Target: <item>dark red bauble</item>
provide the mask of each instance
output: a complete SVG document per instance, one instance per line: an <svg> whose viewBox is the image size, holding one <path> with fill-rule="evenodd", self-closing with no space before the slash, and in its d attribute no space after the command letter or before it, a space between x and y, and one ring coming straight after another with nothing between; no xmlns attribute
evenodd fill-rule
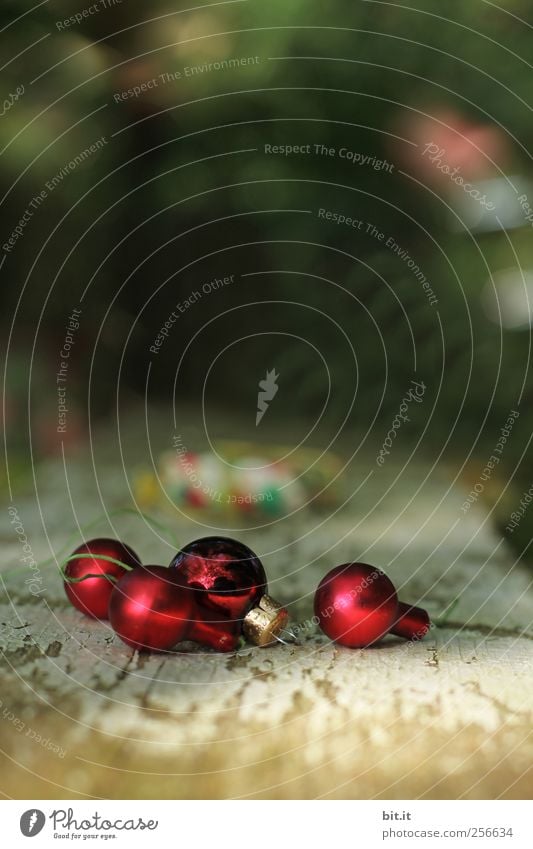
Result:
<svg viewBox="0 0 533 849"><path fill-rule="evenodd" d="M81 554L94 556L70 560L65 567L65 576L78 579L90 574L105 574L110 575L118 579L128 571L119 565L100 558L101 556L110 557L123 563L133 569L141 564L136 553L128 546L116 540L103 538L97 538L84 543L74 550L73 555ZM87 615L99 619L107 619L109 600L114 586L113 582L106 579L96 577L83 580L76 583L70 583L66 580L64 584L66 595L76 608Z"/></svg>
<svg viewBox="0 0 533 849"><path fill-rule="evenodd" d="M214 536L193 541L180 550L169 566L176 572L182 582L194 592L197 620L190 629L189 638L222 651L229 651L236 648L242 634L243 619L252 608L256 606L267 590L267 580L263 565L255 553L244 544L229 538Z"/></svg>
<svg viewBox="0 0 533 849"><path fill-rule="evenodd" d="M359 563L348 563L337 567L330 571L319 584L315 596L314 607L320 626L327 636L340 644L351 648L369 646L390 632L409 640L420 640L431 627L428 614L425 610L399 602L394 585L382 571L370 565Z"/></svg>
<svg viewBox="0 0 533 849"><path fill-rule="evenodd" d="M195 615L193 594L177 580L175 575L168 568L160 566L142 566L124 575L113 588L109 603L109 617L112 627L121 639L129 646L140 651L168 651L181 641L188 638L188 631Z"/></svg>

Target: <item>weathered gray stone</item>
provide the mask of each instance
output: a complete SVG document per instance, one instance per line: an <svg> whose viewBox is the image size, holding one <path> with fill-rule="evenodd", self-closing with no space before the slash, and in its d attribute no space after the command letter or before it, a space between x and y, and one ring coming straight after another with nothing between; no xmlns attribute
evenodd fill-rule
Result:
<svg viewBox="0 0 533 849"><path fill-rule="evenodd" d="M295 621L310 619L315 585L332 565L352 559L368 560L386 569L406 600L424 602L434 617L458 595L459 602L445 628L434 628L424 641L413 646L389 637L381 645L355 652L332 645L311 626L302 633L301 644L260 649L248 647L231 656L213 654L191 644L170 655L138 656L122 644L106 624L87 620L67 603L55 565L41 567L43 594L34 598L23 584L29 572L20 562L21 549L4 513L0 528L3 544L2 570L7 573L0 609L1 689L0 742L4 755L4 792L15 798L64 797L384 797L530 797L531 791L533 688L533 603L530 574L518 565L477 504L465 515L460 513L465 494L442 472L430 474L415 464L396 480L400 468L387 464L334 516L303 510L288 521L236 534L264 556L272 594L288 604ZM62 463L37 471L38 491L15 502L37 559L64 547L77 529L99 513L99 495L85 458L68 464L68 490ZM126 539L146 561L168 563L176 546L137 518L129 516L101 522L89 535L116 533ZM125 487L122 468L107 464L98 482L108 510L122 506ZM173 513L158 513L181 542L202 535L202 528Z"/></svg>

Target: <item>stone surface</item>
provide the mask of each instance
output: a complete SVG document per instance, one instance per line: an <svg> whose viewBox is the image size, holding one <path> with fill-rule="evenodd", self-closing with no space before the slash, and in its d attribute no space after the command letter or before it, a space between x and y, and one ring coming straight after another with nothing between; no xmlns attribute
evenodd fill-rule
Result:
<svg viewBox="0 0 533 849"><path fill-rule="evenodd" d="M13 798L195 798L210 797L293 798L520 798L532 796L533 602L530 573L515 561L478 505L462 515L464 493L444 466L432 471L419 464L352 471L347 504L334 515L304 512L266 527L239 531L235 534L263 556L272 594L288 605L294 621L302 624L299 644L261 649L247 647L230 656L207 653L191 644L170 655L139 656L120 643L106 624L89 621L68 605L54 564L41 565L50 554L75 545L77 522L82 527L101 511L132 504L120 464L100 463L96 480L88 457L79 455L66 464L51 462L37 470L34 492L12 498L40 568L40 595L32 596L24 582L31 576L5 509L0 530L4 550L0 566L6 575L0 605L0 733L2 793ZM311 624L313 588L332 565L359 558L385 568L406 600L424 603L435 618L452 599L459 599L445 627L435 627L421 643L410 645L390 637L377 647L353 651L333 646ZM135 516L118 516L95 525L90 535L120 535L148 561L168 564L178 540L185 542L206 532L181 516L163 512L157 516L172 528L167 536Z"/></svg>

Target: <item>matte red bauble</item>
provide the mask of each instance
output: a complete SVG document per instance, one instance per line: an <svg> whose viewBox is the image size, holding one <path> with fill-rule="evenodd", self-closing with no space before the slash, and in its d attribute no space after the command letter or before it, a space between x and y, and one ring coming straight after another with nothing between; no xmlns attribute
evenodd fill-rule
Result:
<svg viewBox="0 0 533 849"><path fill-rule="evenodd" d="M272 642L287 622L288 615L284 608L265 594L267 589L267 579L262 563L255 553L245 545L233 539L215 536L195 540L181 549L171 562L170 567L178 574L181 581L194 592L197 620L191 628L189 638L221 650L234 650L243 634L258 645L266 645Z"/></svg>
<svg viewBox="0 0 533 849"><path fill-rule="evenodd" d="M389 632L407 639L421 639L431 626L426 610L399 602L395 588L389 578L378 568L362 563L349 563L335 567L321 581L316 591L314 603L315 614L323 631L335 642L351 648L367 646L379 640Z"/></svg>
<svg viewBox="0 0 533 849"><path fill-rule="evenodd" d="M110 575L117 579L126 574L127 569L115 563L102 559L102 555L124 563L126 567L134 568L140 566L140 561L136 553L128 546L116 540L103 538L97 538L84 543L75 549L72 556L79 554L92 556L69 560L64 571L66 578L80 579L87 575ZM64 586L67 597L76 608L87 615L99 619L107 619L109 600L114 586L113 582L105 578L93 577L74 583L65 580Z"/></svg>
<svg viewBox="0 0 533 849"><path fill-rule="evenodd" d="M142 566L123 576L113 588L109 603L109 619L114 630L127 645L139 651L168 651L181 641L188 638L188 632L195 615L193 594L176 579L171 570L161 566Z"/></svg>

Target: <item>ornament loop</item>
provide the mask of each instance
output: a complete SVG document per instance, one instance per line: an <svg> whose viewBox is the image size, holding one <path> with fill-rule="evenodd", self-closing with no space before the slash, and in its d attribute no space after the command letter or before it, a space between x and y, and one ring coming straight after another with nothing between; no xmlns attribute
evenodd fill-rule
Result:
<svg viewBox="0 0 533 849"><path fill-rule="evenodd" d="M259 646L266 646L271 644L276 640L283 642L278 636L285 628L289 619L289 615L286 609L268 595L263 595L259 601L258 605L250 610L243 620L243 632L249 641Z"/></svg>

